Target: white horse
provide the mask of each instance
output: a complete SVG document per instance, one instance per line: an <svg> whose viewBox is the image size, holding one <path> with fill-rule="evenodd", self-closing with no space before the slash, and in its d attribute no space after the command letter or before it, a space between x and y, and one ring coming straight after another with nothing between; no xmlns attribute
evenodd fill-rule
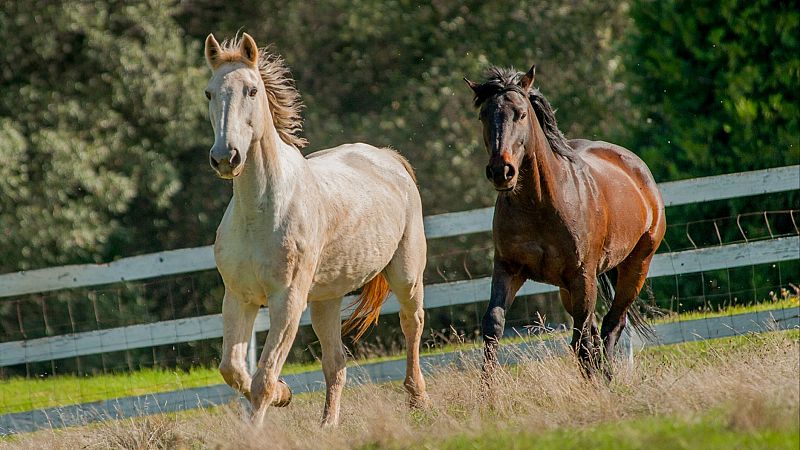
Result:
<svg viewBox="0 0 800 450"><path fill-rule="evenodd" d="M213 72L206 91L215 138L209 161L220 177L233 180L233 196L218 228L214 247L216 264L226 286L222 309L224 328L220 372L227 383L251 400L253 422L262 424L268 405L285 406L291 399L291 390L278 378L295 337L302 313L309 304L313 328L322 346L322 363L327 389L322 424L333 425L339 421L340 398L346 375L345 354L342 343L341 302L344 295L363 286L358 306L348 323L360 336L376 319L390 288L400 303L400 319L407 346L407 369L405 384L413 407L429 402L419 362L419 346L424 323L423 283L426 249L420 198L412 168L396 151L359 144L349 144L303 156L298 149L306 143L295 134L301 129L301 100L282 58L259 48L247 33L242 38L220 43L210 34L205 41L205 57ZM245 354L259 307L269 306L270 329L253 378L246 370Z"/></svg>

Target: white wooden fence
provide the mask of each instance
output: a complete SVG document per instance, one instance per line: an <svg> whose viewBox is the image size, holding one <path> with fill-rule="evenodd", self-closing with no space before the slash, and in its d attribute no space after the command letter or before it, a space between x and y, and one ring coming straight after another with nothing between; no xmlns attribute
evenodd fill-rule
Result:
<svg viewBox="0 0 800 450"><path fill-rule="evenodd" d="M125 258L106 264L94 264L72 265L0 275L0 298L18 295L144 279L211 269L215 268L212 246L206 246L161 252ZM800 165L661 183L660 187L666 206L672 206L795 190L800 189ZM490 231L494 207L466 211L429 216L425 217L425 232L428 239L434 239Z"/></svg>
<svg viewBox="0 0 800 450"><path fill-rule="evenodd" d="M71 357L222 337L221 313L203 316L11 342L0 343L0 366L53 360ZM0 298L18 295L144 279L211 269L215 268L211 246L160 252L125 258L106 264L72 265L0 275ZM800 236L791 236L770 240L720 246L656 255L648 276L655 277L792 260L800 255ZM800 189L800 165L663 183L659 185L667 205L678 205ZM426 236L430 239L448 237L491 230L492 207L425 217ZM490 277L430 285L425 287L425 305L427 309L471 303L488 300ZM553 286L528 281L519 292L519 296L555 291ZM269 330L268 310L261 309L254 331ZM381 314L398 313L399 306L392 295L382 309ZM307 310L300 321L304 325L311 324Z"/></svg>

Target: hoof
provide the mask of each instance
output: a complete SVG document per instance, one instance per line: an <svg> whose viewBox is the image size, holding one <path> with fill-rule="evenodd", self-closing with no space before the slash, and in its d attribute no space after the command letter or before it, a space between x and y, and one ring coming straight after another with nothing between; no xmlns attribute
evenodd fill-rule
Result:
<svg viewBox="0 0 800 450"><path fill-rule="evenodd" d="M326 429L337 428L339 424L339 422L338 418L326 418L321 421L320 425L322 429Z"/></svg>
<svg viewBox="0 0 800 450"><path fill-rule="evenodd" d="M431 406L431 402L430 398L426 392L421 393L423 394L417 395L411 395L409 399L409 407L412 409L425 409Z"/></svg>
<svg viewBox="0 0 800 450"><path fill-rule="evenodd" d="M276 407L284 407L290 404L292 397L292 392L286 382L279 378L276 388L276 396L273 401L272 405Z"/></svg>

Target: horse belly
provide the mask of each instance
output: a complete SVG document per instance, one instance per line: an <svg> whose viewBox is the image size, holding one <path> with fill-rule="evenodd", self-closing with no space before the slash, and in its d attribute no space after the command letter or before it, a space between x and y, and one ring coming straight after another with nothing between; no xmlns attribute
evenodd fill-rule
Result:
<svg viewBox="0 0 800 450"><path fill-rule="evenodd" d="M324 300L341 297L361 287L381 272L390 262L401 238L402 233L393 233L390 229L384 228L385 231L366 238L362 232L360 238L356 229L349 237L342 236L327 245L322 253L309 297L310 301Z"/></svg>
<svg viewBox="0 0 800 450"><path fill-rule="evenodd" d="M309 160L319 178L325 206L328 211L326 234L314 278L309 300L321 300L340 297L359 288L372 279L388 265L398 247L411 213L410 195L417 188L410 175L393 151L376 148L361 144L351 144L332 149Z"/></svg>
<svg viewBox="0 0 800 450"><path fill-rule="evenodd" d="M634 211L628 210L621 214L612 214L612 218L608 228L606 239L603 248L603 253L598 265L598 272L601 273L617 266L631 254L641 238L647 231L650 228L651 216L645 206Z"/></svg>

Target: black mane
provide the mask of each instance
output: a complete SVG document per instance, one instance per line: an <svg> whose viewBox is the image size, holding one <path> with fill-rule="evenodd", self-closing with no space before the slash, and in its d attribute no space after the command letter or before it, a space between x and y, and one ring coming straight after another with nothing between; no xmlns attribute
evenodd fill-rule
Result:
<svg viewBox="0 0 800 450"><path fill-rule="evenodd" d="M570 159L574 158L574 151L568 144L567 139L558 128L554 110L539 89L531 86L528 93L529 100L534 110L540 125L551 148L555 153ZM474 101L475 107L479 107L488 99L504 92L513 91L525 95L518 83L523 74L512 68L500 68L492 65L487 71L485 81L474 89L475 94Z"/></svg>

